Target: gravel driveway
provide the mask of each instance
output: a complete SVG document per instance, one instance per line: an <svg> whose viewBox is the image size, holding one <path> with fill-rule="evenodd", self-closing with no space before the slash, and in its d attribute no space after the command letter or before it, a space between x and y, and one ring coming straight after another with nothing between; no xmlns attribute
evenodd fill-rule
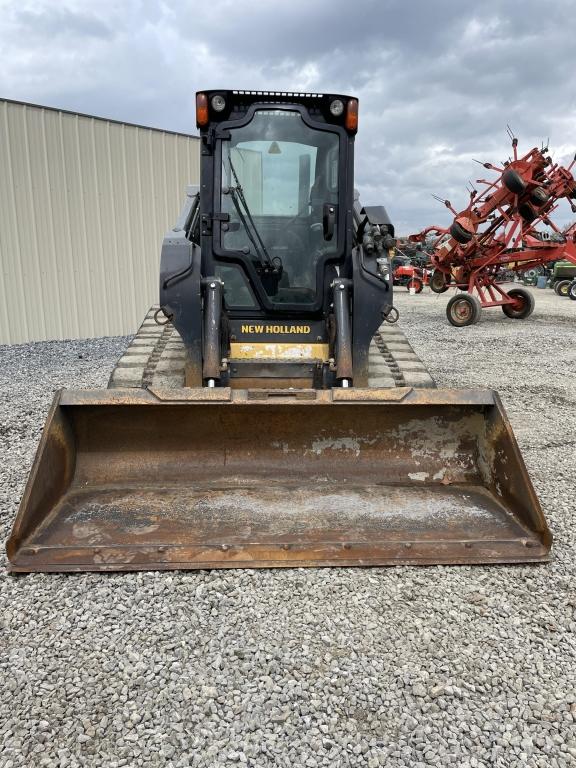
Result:
<svg viewBox="0 0 576 768"><path fill-rule="evenodd" d="M535 566L351 569L7 576L3 552L0 559L0 766L105 766L359 766L560 767L576 765L576 580L574 519L576 422L576 303L538 290L536 313L526 322L507 320L500 310L485 311L480 325L460 330L448 325L443 311L448 295L409 296L397 289L403 329L441 386L492 386L500 391L555 538L553 563ZM111 367L128 340L112 339L0 347L0 517L2 540L8 535L54 389L105 386Z"/></svg>

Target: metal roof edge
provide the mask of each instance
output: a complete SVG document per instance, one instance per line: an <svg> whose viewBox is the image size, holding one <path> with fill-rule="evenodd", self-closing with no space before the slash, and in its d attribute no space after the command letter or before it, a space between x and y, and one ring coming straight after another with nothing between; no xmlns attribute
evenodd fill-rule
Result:
<svg viewBox="0 0 576 768"><path fill-rule="evenodd" d="M66 109L29 102L7 98L0 96L0 102L46 110L74 116L87 118L104 122L158 132L200 140L199 134L190 134L178 131L130 122L120 120Z"/></svg>

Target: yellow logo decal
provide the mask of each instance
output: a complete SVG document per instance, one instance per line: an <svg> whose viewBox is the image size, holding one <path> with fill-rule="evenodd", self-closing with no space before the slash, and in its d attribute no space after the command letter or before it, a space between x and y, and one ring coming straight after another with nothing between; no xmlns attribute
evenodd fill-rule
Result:
<svg viewBox="0 0 576 768"><path fill-rule="evenodd" d="M241 332L248 334L260 334L264 333L269 334L308 334L312 331L309 325L250 325L246 324L241 326Z"/></svg>

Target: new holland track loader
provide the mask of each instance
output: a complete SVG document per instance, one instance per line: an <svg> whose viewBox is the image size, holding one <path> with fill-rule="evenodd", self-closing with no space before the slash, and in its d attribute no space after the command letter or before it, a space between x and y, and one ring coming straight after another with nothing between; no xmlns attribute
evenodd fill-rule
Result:
<svg viewBox="0 0 576 768"><path fill-rule="evenodd" d="M500 401L492 390L439 390L395 322L388 251L394 246L394 229L383 207L362 207L353 188L353 150L358 121L358 100L344 95L227 91L197 93L197 119L201 140L200 186L188 189L182 215L164 240L161 257L159 306L152 309L114 370L107 391L60 391L54 400L7 548L12 571L65 571L290 566L517 562L546 560L552 539Z"/></svg>

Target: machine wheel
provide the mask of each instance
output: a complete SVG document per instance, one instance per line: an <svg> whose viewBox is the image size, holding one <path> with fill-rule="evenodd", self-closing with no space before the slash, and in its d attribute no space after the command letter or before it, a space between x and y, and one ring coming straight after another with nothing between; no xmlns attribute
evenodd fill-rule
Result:
<svg viewBox="0 0 576 768"><path fill-rule="evenodd" d="M462 244L466 244L472 240L473 234L468 231L461 226L458 222L454 221L450 228L450 234L458 243Z"/></svg>
<svg viewBox="0 0 576 768"><path fill-rule="evenodd" d="M416 294L421 293L423 289L423 285L422 281L418 278L413 278L408 281L407 286L408 291L413 288Z"/></svg>
<svg viewBox="0 0 576 768"><path fill-rule="evenodd" d="M538 214L536 210L532 204L528 202L522 202L518 207L518 211L523 220L528 223L532 223L538 216Z"/></svg>
<svg viewBox="0 0 576 768"><path fill-rule="evenodd" d="M446 308L446 314L449 322L456 327L462 327L474 324L480 319L481 311L482 307L478 299L474 296L468 293L461 293L452 297L449 301Z"/></svg>
<svg viewBox="0 0 576 768"><path fill-rule="evenodd" d="M557 294L562 297L567 297L569 293L570 286L572 281L565 279L566 280L561 280L557 282L554 289Z"/></svg>
<svg viewBox="0 0 576 768"><path fill-rule="evenodd" d="M448 289L450 281L450 276L445 274L441 270L435 269L430 279L429 284L432 291L439 294L444 292Z"/></svg>
<svg viewBox="0 0 576 768"><path fill-rule="evenodd" d="M532 285L536 285L537 280L539 273L536 268L532 268L522 273L522 279L525 284Z"/></svg>
<svg viewBox="0 0 576 768"><path fill-rule="evenodd" d="M526 183L520 175L513 169L507 169L502 175L502 181L505 187L511 192L518 195L523 193L526 187Z"/></svg>
<svg viewBox="0 0 576 768"><path fill-rule="evenodd" d="M534 205L539 207L543 205L548 201L550 196L543 187L537 187L533 189L530 195L530 202Z"/></svg>
<svg viewBox="0 0 576 768"><path fill-rule="evenodd" d="M534 309L535 303L533 295L527 290L520 288L516 288L507 292L509 297L521 302L520 308L517 308L509 304L502 305L502 310L507 317L514 319L524 319L531 315Z"/></svg>
<svg viewBox="0 0 576 768"><path fill-rule="evenodd" d="M568 295L570 299L576 301L576 280L570 284L568 292Z"/></svg>

